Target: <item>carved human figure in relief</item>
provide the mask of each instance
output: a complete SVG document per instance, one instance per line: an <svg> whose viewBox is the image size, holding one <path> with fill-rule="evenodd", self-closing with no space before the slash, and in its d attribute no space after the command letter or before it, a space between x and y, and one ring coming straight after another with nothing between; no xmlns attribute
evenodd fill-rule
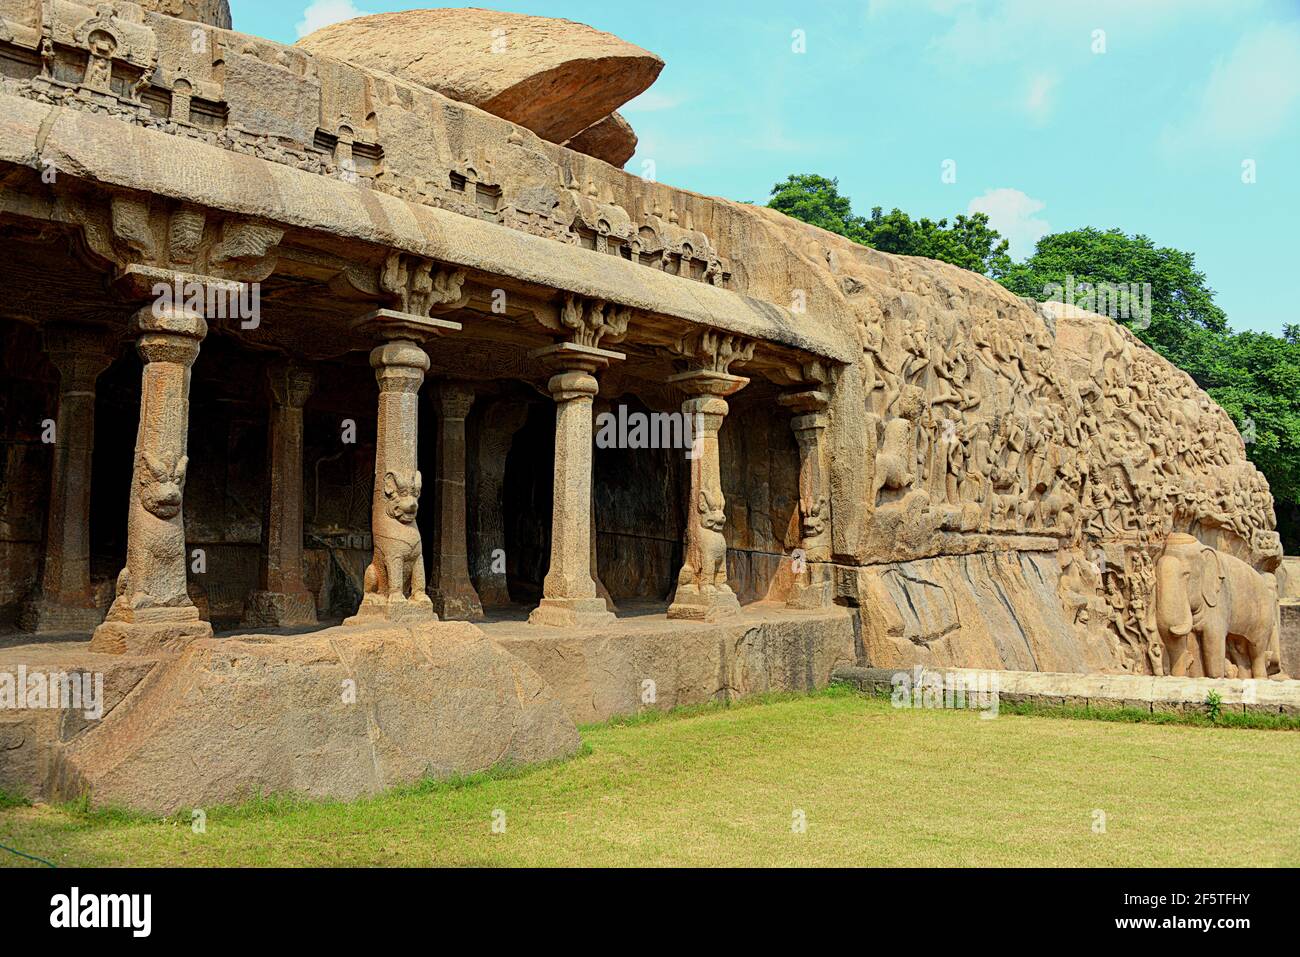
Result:
<svg viewBox="0 0 1300 957"><path fill-rule="evenodd" d="M432 603L425 591L425 576L420 533L415 523L422 486L421 473L417 470L412 475L385 472L383 483L384 499L377 505L372 518L375 555L364 576L365 595L377 595L394 603L408 598L414 603Z"/></svg>

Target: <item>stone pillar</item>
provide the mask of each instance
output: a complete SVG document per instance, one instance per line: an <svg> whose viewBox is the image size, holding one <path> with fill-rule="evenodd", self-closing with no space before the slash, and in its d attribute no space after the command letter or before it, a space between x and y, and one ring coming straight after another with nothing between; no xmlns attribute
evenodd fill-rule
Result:
<svg viewBox="0 0 1300 957"><path fill-rule="evenodd" d="M436 491L435 501L438 515L437 536L428 591L437 614L444 619L479 620L484 617L482 604L469 576L467 552L466 461L465 419L474 401L474 391L465 384L445 379L438 384L435 397L439 410Z"/></svg>
<svg viewBox="0 0 1300 957"><path fill-rule="evenodd" d="M188 466L187 449L190 372L208 327L203 317L158 304L140 309L134 319L139 354L144 361L140 413L129 505L126 564L117 581L117 596L104 621L94 632L90 649L97 652L146 654L178 651L194 639L212 636L211 624L202 620L187 592L187 555L183 514L183 494Z"/></svg>
<svg viewBox="0 0 1300 957"><path fill-rule="evenodd" d="M303 408L313 389L313 373L298 363L280 361L267 369L271 402L268 436L268 477L263 525L263 548L259 572L259 589L248 594L242 623L248 627L288 627L316 624L315 598L305 585L303 557Z"/></svg>
<svg viewBox="0 0 1300 957"><path fill-rule="evenodd" d="M96 380L112 361L109 337L101 330L52 323L43 329L47 356L60 374L57 414L40 590L23 610L21 628L32 632L91 631L104 617L95 606L90 581L90 550L89 529Z"/></svg>
<svg viewBox="0 0 1300 957"><path fill-rule="evenodd" d="M345 620L345 624L429 622L438 620L426 588L421 536L416 521L423 480L418 468L418 392L431 362L419 344L409 339L394 338L372 350L370 359L379 387L379 395L372 511L373 558L364 575L364 597L356 615Z"/></svg>
<svg viewBox="0 0 1300 957"><path fill-rule="evenodd" d="M801 531L800 554L793 557L793 589L788 605L801 608L821 608L831 604L833 583L828 562L831 556L828 468L825 446L825 434L829 421L829 397L825 392L811 389L780 396L778 402L796 413L791 420L800 454L799 491L800 526Z"/></svg>
<svg viewBox="0 0 1300 957"><path fill-rule="evenodd" d="M617 612L617 606L600 575L597 548L596 508L594 490L594 455L593 453L592 488L590 515L590 545L591 549L590 566L593 580L599 597L604 601L606 609L611 612ZM609 400L596 398L593 403L593 412L595 416L611 411Z"/></svg>
<svg viewBox="0 0 1300 957"><path fill-rule="evenodd" d="M691 477L687 513L685 559L667 616L676 619L716 620L738 614L740 606L727 581L725 526L725 501L721 487L718 432L729 409L724 397L735 393L748 384L748 378L710 370L695 370L673 376L668 380L688 395L682 407L692 424Z"/></svg>
<svg viewBox="0 0 1300 957"><path fill-rule="evenodd" d="M494 402L483 414L478 435L478 507L472 519L478 544L477 557L477 573L478 593L484 607L502 606L510 604L507 575L503 562L494 560L504 554L505 542L503 490L506 462L514 436L525 423L529 407L521 401L507 398Z"/></svg>
<svg viewBox="0 0 1300 957"><path fill-rule="evenodd" d="M530 614L529 623L560 626L593 626L615 620L598 593L591 573L591 489L593 433L593 399L599 388L594 373L620 354L567 342L533 353L558 370L547 383L556 404L552 530L550 564L544 580L542 603Z"/></svg>

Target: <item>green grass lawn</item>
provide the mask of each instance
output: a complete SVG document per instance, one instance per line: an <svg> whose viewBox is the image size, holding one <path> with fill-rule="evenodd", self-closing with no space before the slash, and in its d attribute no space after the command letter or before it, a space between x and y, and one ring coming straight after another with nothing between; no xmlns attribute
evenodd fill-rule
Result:
<svg viewBox="0 0 1300 957"><path fill-rule="evenodd" d="M12 806L0 810L0 843L66 865L1159 865L1300 865L1300 732L1135 724L1007 714L988 721L971 712L894 710L887 701L834 689L817 695L583 729L587 752L571 760L511 775L485 775L454 784L427 784L348 804L274 801L208 813L206 833L196 834L185 819L158 821L70 807ZM493 833L494 812L504 812L505 833ZM1095 811L1105 812L1105 833L1094 832ZM0 850L2 865L29 863ZM800 834L791 825L800 810L807 826Z"/></svg>

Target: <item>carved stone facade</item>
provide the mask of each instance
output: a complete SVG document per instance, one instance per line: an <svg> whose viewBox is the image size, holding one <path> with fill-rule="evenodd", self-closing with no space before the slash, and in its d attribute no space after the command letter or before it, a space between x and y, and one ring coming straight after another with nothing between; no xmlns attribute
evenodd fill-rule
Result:
<svg viewBox="0 0 1300 957"><path fill-rule="evenodd" d="M618 618L651 617L683 630L795 621L809 642L849 640L873 666L948 665L1052 671L1278 676L1280 543L1268 488L1230 418L1189 380L1110 319L1024 301L981 276L941 263L888 256L759 208L674 190L549 143L511 123L391 77L220 28L209 5L180 5L195 25L130 3L0 2L0 273L16 293L0 306L5 495L0 502L0 615L6 628L93 632L91 651L166 657L228 629L301 630L347 622L336 642L435 634L451 619L530 622L532 641L603 642ZM595 443L594 414L637 415L685 443Z"/></svg>

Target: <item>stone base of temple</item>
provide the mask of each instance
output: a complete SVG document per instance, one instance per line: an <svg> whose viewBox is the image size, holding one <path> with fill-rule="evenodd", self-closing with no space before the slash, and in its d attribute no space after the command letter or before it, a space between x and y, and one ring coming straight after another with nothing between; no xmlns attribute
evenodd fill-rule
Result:
<svg viewBox="0 0 1300 957"><path fill-rule="evenodd" d="M356 614L342 621L344 626L396 624L412 625L439 621L429 597L423 594L411 599L391 600L371 593L364 598Z"/></svg>
<svg viewBox="0 0 1300 957"><path fill-rule="evenodd" d="M94 707L9 709L0 714L0 738L8 748L0 765L0 789L46 802L86 797L96 806L111 805L157 814L238 802L262 795L294 793L307 798L348 800L426 778L470 774L501 765L519 766L570 756L581 744L574 723L537 673L468 623L439 622L416 627L330 628L299 635L239 635L191 642L185 655L102 655L83 642L39 642L0 648L0 674L25 674L27 684L53 674L102 676L102 693Z"/></svg>
<svg viewBox="0 0 1300 957"><path fill-rule="evenodd" d="M484 615L483 606L472 586L467 580L463 586L453 587L440 591L431 587L428 593L437 616L444 620L475 621L483 620Z"/></svg>
<svg viewBox="0 0 1300 957"><path fill-rule="evenodd" d="M25 605L19 619L19 625L22 630L34 633L53 633L91 631L104 620L104 611L91 605L81 606L59 604L43 599L36 599Z"/></svg>
<svg viewBox="0 0 1300 957"><path fill-rule="evenodd" d="M729 588L700 589L694 586L679 585L667 613L668 618L690 620L714 621L735 616L740 610L739 601Z"/></svg>
<svg viewBox="0 0 1300 957"><path fill-rule="evenodd" d="M528 619L530 624L557 627L591 628L609 624L616 620L616 616L608 610L605 600L601 598L581 599L555 599L543 598L538 607L531 612Z"/></svg>
<svg viewBox="0 0 1300 957"><path fill-rule="evenodd" d="M127 655L176 655L194 641L213 637L213 631L209 622L197 618L193 620L169 621L106 621L95 628L90 645L90 650L97 653Z"/></svg>
<svg viewBox="0 0 1300 957"><path fill-rule="evenodd" d="M298 594L264 591L250 592L246 600L241 625L247 628L269 628L302 626L316 624L317 620L314 597L306 591Z"/></svg>
<svg viewBox="0 0 1300 957"><path fill-rule="evenodd" d="M775 602L745 605L737 616L716 623L667 619L664 604L642 605L625 601L622 618L596 629L539 629L519 620L494 620L480 626L495 642L530 665L547 683L579 725L653 709L665 709L779 691L810 691L826 686L835 667L853 665L858 659L854 610L836 606L820 612L795 611Z"/></svg>

